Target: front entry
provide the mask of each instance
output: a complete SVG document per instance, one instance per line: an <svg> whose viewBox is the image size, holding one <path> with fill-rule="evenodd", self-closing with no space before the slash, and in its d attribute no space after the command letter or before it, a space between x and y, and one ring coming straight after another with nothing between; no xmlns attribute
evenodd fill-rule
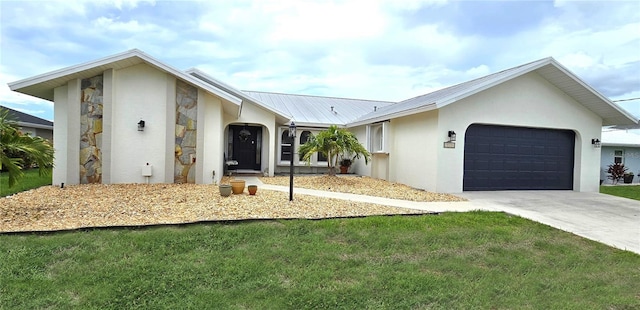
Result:
<svg viewBox="0 0 640 310"><path fill-rule="evenodd" d="M229 169L236 169L261 170L261 158L262 128L260 127L244 125L245 126L231 125L229 127L229 140L232 144L229 158L237 161L239 163L234 166L230 166Z"/></svg>

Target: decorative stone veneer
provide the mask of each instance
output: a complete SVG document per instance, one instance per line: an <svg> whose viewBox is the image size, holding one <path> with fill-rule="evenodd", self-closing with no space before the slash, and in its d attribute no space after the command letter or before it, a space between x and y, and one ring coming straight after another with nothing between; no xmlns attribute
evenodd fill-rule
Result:
<svg viewBox="0 0 640 310"><path fill-rule="evenodd" d="M175 160L174 183L195 183L195 173L197 125L197 88L188 84L178 80L176 86L176 107L175 148Z"/></svg>
<svg viewBox="0 0 640 310"><path fill-rule="evenodd" d="M81 111L80 118L80 183L82 184L102 182L102 165L101 161L102 155L101 149L102 145L103 98L103 76L99 75L91 78L81 80L81 103L80 107Z"/></svg>

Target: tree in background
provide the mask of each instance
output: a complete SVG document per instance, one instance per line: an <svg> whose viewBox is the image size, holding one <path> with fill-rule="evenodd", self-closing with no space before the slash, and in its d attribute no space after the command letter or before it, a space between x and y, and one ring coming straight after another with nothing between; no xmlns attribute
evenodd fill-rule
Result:
<svg viewBox="0 0 640 310"><path fill-rule="evenodd" d="M343 128L339 128L335 125L331 125L328 129L320 132L316 135L311 135L306 143L300 146L298 151L302 156L303 160L310 164L311 156L315 153L321 153L328 159L327 163L329 170L329 175L335 175L340 158L348 156L353 160L363 157L367 165L371 155L366 149L358 140L356 136L352 133Z"/></svg>
<svg viewBox="0 0 640 310"><path fill-rule="evenodd" d="M14 186L24 175L22 171L23 168L30 168L25 165L25 162L31 162L36 164L39 169L40 175L45 175L49 173L49 168L53 167L54 149L50 142L40 137L33 137L23 134L18 128L17 122L13 119L8 110L0 108L0 170L6 170L9 175L9 187Z"/></svg>

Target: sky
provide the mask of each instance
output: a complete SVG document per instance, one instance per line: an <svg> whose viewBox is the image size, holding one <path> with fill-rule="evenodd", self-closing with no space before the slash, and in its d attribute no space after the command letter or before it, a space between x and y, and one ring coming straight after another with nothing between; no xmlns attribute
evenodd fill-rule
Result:
<svg viewBox="0 0 640 310"><path fill-rule="evenodd" d="M173 1L114 0L13 1L0 0L0 104L42 118L53 120L53 103L10 91L8 83L137 48L180 71L195 67L236 88L246 90L379 100L400 101L502 70L547 57L553 57L597 91L612 100L636 99L617 103L636 117L640 117L640 58L640 1L445 1L401 0L328 1L283 0L248 1L241 0Z"/></svg>

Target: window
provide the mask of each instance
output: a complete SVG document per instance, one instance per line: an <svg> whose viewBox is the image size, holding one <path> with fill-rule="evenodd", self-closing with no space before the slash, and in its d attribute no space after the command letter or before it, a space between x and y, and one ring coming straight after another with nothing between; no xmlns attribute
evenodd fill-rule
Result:
<svg viewBox="0 0 640 310"><path fill-rule="evenodd" d="M388 151L387 144L386 146L387 140L388 122L379 123L368 125L367 130L367 147L370 152L375 153L387 153Z"/></svg>
<svg viewBox="0 0 640 310"><path fill-rule="evenodd" d="M624 164L623 163L624 155L624 151L622 150L615 150L614 153L614 163Z"/></svg>
<svg viewBox="0 0 640 310"><path fill-rule="evenodd" d="M283 161L288 161L292 160L293 140L289 135L289 131L290 130L286 129L282 131L281 139L281 143L280 160Z"/></svg>
<svg viewBox="0 0 640 310"><path fill-rule="evenodd" d="M300 135L300 141L299 139L300 145L304 144L308 141L310 136L311 136L311 133L312 132L304 130L306 131L302 131L302 132ZM303 159L303 155L301 154L299 154L299 160L302 161Z"/></svg>

